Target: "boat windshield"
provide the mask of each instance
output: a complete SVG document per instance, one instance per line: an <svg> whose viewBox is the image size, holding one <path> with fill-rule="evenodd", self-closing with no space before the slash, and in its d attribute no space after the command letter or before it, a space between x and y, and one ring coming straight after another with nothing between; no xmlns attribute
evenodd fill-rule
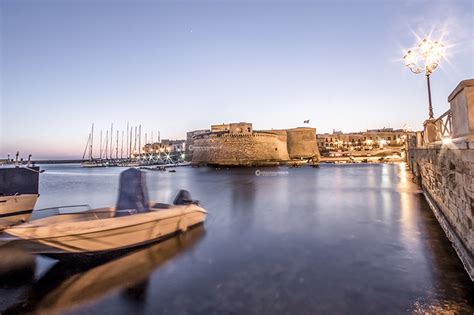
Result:
<svg viewBox="0 0 474 315"><path fill-rule="evenodd" d="M32 219L37 219L52 216L63 214L70 214L86 212L91 210L91 207L88 205L68 205L66 206L62 206L50 207L41 209L37 209L34 211Z"/></svg>

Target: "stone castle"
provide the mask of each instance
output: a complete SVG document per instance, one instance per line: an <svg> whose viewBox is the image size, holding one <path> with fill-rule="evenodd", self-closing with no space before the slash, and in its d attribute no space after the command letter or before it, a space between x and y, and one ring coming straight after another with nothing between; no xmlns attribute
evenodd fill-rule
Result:
<svg viewBox="0 0 474 315"><path fill-rule="evenodd" d="M267 166L291 163L316 163L319 159L319 151L317 143L315 128L301 127L291 129L273 130L254 130L251 123L240 122L220 125L212 125L210 130L199 130L188 133L187 139L189 151L188 156L193 164L221 165L226 166Z"/></svg>

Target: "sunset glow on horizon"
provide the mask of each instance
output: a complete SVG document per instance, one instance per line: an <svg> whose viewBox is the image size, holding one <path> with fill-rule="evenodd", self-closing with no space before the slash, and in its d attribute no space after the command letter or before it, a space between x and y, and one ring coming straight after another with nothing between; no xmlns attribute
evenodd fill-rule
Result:
<svg viewBox="0 0 474 315"><path fill-rule="evenodd" d="M474 77L473 22L473 6L469 1L347 2L312 1L302 2L227 2L81 1L21 1L5 0L0 3L1 35L0 160L19 151L25 159L30 152L37 159L81 159L91 126L94 122L96 139L114 124L116 130L125 131L128 123L134 126L142 125L142 141L160 132L161 139L185 139L187 131L209 128L211 124L247 121L252 123L255 129L281 129L302 126L305 119L321 133L341 130L346 132L387 127L402 128L405 124L418 131L427 116L426 82L409 72L400 57L425 37L442 42L446 48L446 55L431 79L434 114L435 118L448 109L447 97L460 81Z"/></svg>

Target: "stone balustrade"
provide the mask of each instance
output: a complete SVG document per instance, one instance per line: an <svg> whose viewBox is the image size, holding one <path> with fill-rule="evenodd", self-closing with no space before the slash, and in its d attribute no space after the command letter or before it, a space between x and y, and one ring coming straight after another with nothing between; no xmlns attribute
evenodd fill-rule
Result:
<svg viewBox="0 0 474 315"><path fill-rule="evenodd" d="M448 101L450 105L450 109L446 112L436 119L429 119L424 122L423 139L422 143L417 142L417 146L439 146L448 141L454 143L459 147L474 148L474 79L461 81L449 96Z"/></svg>

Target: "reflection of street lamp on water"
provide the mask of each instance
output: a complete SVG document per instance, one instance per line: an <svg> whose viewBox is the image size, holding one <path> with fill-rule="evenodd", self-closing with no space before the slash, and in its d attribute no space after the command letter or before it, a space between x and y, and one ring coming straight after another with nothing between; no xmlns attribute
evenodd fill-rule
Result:
<svg viewBox="0 0 474 315"><path fill-rule="evenodd" d="M431 73L438 68L439 64L445 53L445 47L442 43L425 38L414 48L408 50L403 58L405 64L414 74L419 74L424 72L427 80L429 107L429 120L434 118L431 98L430 79Z"/></svg>

